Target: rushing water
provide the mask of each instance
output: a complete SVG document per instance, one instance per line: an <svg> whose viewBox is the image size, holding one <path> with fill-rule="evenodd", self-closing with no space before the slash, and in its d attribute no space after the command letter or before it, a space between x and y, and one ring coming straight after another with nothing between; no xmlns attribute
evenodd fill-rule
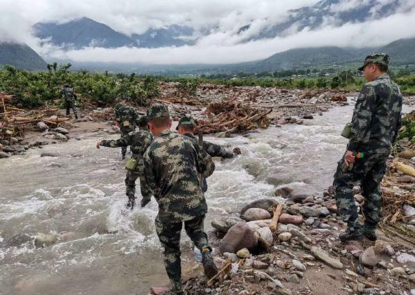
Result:
<svg viewBox="0 0 415 295"><path fill-rule="evenodd" d="M147 294L149 286L167 283L158 240L155 233L153 221L157 213L157 206L154 200L144 209L136 207L132 213L123 210L126 201L124 182L125 172L119 149L95 148L96 141L109 135L96 133L95 137L88 136L60 145L50 145L41 150L33 149L23 156L15 156L0 162L0 294L32 295L81 294L99 295L114 294ZM280 128L272 127L262 131L226 139L210 138L206 139L231 147L240 146L243 155L237 158L217 163L215 172L208 180L209 190L206 196L210 208L208 221L222 214L235 212L247 202L266 197L273 197L276 187L288 184L311 194L319 194L331 184L336 164L344 151L346 143L339 135L345 123L351 120L352 106L335 108L300 125L286 125ZM26 237L40 234L54 234L60 240L51 246L42 248L33 246L33 241ZM40 157L41 151L58 153L60 157ZM182 244L189 246L190 240L186 237Z"/></svg>

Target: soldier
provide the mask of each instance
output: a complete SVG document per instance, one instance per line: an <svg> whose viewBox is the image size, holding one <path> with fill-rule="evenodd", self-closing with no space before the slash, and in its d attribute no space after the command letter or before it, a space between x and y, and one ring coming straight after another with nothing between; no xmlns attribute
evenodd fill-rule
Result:
<svg viewBox="0 0 415 295"><path fill-rule="evenodd" d="M126 187L126 194L128 198L127 208L133 209L135 205L135 191L137 178L140 178L140 184L142 197L144 202L149 202L151 198L151 191L146 182L144 176L144 172L143 155L153 140L153 137L148 130L145 130L147 123L144 115L140 120L141 125L139 125L140 129L123 135L119 140L105 140L98 142L97 146L98 150L102 146L114 148L117 147L125 147L130 146L133 155L126 165L127 173L125 181Z"/></svg>
<svg viewBox="0 0 415 295"><path fill-rule="evenodd" d="M173 286L169 294L184 294L181 281L180 235L183 224L188 235L202 254L202 262L206 276L210 279L217 273L217 269L213 261L207 235L204 230L204 222L207 206L205 198L199 182L199 172L204 177L208 177L213 173L215 166L210 156L199 148L194 141L170 130L172 124L167 107L163 105L153 105L147 112L150 131L156 137L144 155L145 178L159 205L159 212L155 221L157 233L164 250L166 272ZM143 200L141 204L143 208L149 201Z"/></svg>
<svg viewBox="0 0 415 295"><path fill-rule="evenodd" d="M135 109L133 107L119 103L115 106L114 113L115 111L116 121L117 123L120 128L121 134L121 136L125 135L135 130L135 129L137 125L137 120L139 120L139 116ZM127 149L126 145L121 148L122 150L122 159L124 160L126 155Z"/></svg>
<svg viewBox="0 0 415 295"><path fill-rule="evenodd" d="M69 116L70 114L70 109L72 108L74 114L76 119L78 119L78 114L76 105L77 97L72 86L71 85L67 83L68 84L65 84L63 89L61 89L61 93L64 97L65 98L66 112L66 116Z"/></svg>
<svg viewBox="0 0 415 295"><path fill-rule="evenodd" d="M384 175L386 167L386 162L401 125L402 96L399 88L390 78L387 73L389 61L389 56L385 54L374 54L366 57L363 65L360 69L368 83L365 84L358 97L352 119L350 135L346 153L338 164L333 185L335 190L335 197L340 216L347 225L347 231L340 235L340 240L344 242L361 239L362 235L372 241L376 240L375 228L381 219L381 194L380 183ZM353 188L356 184L360 185L365 200L363 211L365 219L363 229L358 221L358 215L353 193Z"/></svg>
<svg viewBox="0 0 415 295"><path fill-rule="evenodd" d="M240 148L234 148L233 153L227 151L219 145L212 143L204 141L203 144L204 150L212 157L221 157L226 159L233 158L235 154L241 154ZM193 140L197 145L198 143L197 139L194 135L196 124L192 116L186 115L180 119L179 123L176 129L181 134ZM207 190L207 183L205 178L202 178L202 187L204 192L208 191Z"/></svg>

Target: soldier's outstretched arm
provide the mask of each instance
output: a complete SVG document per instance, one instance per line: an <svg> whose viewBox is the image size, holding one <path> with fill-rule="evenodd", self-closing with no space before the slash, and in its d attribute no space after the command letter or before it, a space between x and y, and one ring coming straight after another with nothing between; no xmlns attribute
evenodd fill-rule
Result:
<svg viewBox="0 0 415 295"><path fill-rule="evenodd" d="M124 135L119 139L117 140L105 140L101 141L100 146L111 147L109 148L126 147L130 145L131 145L132 137L128 134Z"/></svg>
<svg viewBox="0 0 415 295"><path fill-rule="evenodd" d="M365 85L359 95L354 111L352 120L351 137L349 141L348 150L352 152L358 152L359 147L366 135L369 130L376 102L376 97L375 92L373 86L369 85Z"/></svg>
<svg viewBox="0 0 415 295"><path fill-rule="evenodd" d="M213 173L215 169L215 165L210 155L204 150L200 150L199 146L195 144L194 146L195 146L197 157L197 171L205 178L206 178L213 174Z"/></svg>
<svg viewBox="0 0 415 295"><path fill-rule="evenodd" d="M205 141L203 142L205 151L212 157L232 158L233 158L233 153L228 151L219 145L209 142Z"/></svg>

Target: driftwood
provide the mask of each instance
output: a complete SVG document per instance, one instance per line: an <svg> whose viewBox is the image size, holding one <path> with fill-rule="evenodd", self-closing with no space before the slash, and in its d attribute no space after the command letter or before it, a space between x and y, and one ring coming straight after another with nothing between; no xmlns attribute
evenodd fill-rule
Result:
<svg viewBox="0 0 415 295"><path fill-rule="evenodd" d="M212 286L214 283L215 279L219 277L222 274L227 271L228 271L229 267L231 267L232 263L233 262L228 261L229 262L226 262L219 272L214 276L207 282L207 286Z"/></svg>
<svg viewBox="0 0 415 295"><path fill-rule="evenodd" d="M415 177L415 169L409 166L399 162L395 160L394 163L395 168L400 171L404 173L413 177Z"/></svg>
<svg viewBox="0 0 415 295"><path fill-rule="evenodd" d="M278 205L274 211L274 213L273 218L269 227L272 232L275 232L277 230L278 226L279 217L281 216L284 205L282 204L278 204Z"/></svg>

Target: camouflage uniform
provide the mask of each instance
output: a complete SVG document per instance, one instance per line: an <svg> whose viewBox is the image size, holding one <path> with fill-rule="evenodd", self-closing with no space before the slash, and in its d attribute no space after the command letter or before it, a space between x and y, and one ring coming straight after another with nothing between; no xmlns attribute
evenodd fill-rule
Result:
<svg viewBox="0 0 415 295"><path fill-rule="evenodd" d="M144 167L145 177L159 206L159 212L155 222L157 233L164 250L166 271L173 285L173 289L179 294L182 288L181 282L180 235L183 224L188 235L201 252L210 254L211 249L208 244L208 238L203 228L205 215L207 211L207 205L199 181L199 172L205 177L211 176L215 167L211 157L199 149L193 140L166 129L157 136L144 155ZM154 105L148 112L149 121L153 118L169 116L167 108L163 105Z"/></svg>
<svg viewBox="0 0 415 295"><path fill-rule="evenodd" d="M136 182L137 178L140 178L140 184L141 192L143 199L148 202L151 198L151 191L146 182L144 176L144 168L143 157L144 153L150 145L153 140L151 133L145 130L140 130L138 131L134 131L122 136L119 140L105 140L101 142L102 146L114 148L117 147L125 147L130 146L132 153L132 159L135 159L137 162L135 169L131 170L128 170L125 181L126 187L126 194L129 199L129 203L131 207L134 207L135 201L135 194Z"/></svg>
<svg viewBox="0 0 415 295"><path fill-rule="evenodd" d="M203 142L203 149L212 157L218 157L225 158L229 159L234 157L233 153L227 151L219 145L210 142L204 141ZM190 128L194 128L196 124L194 120L190 115L186 115L180 119L178 127L176 128L177 130L179 126L189 126ZM183 135L194 141L195 144L198 144L198 139L191 133L186 133ZM203 192L206 192L208 187L207 184L206 178L202 178L202 186Z"/></svg>
<svg viewBox="0 0 415 295"><path fill-rule="evenodd" d="M130 106L121 104L122 103L118 103L115 107L115 112L116 120L119 124L121 133L121 136L127 135L129 133L135 130L136 126L137 126L137 122L140 118L140 117L134 108ZM126 155L127 150L127 146L123 146L122 149L122 158L124 159Z"/></svg>
<svg viewBox="0 0 415 295"><path fill-rule="evenodd" d="M66 115L69 116L70 112L71 107L72 109L76 119L78 118L78 113L76 105L77 96L74 92L74 89L69 85L65 85L65 87L61 90L61 94L63 95L65 99L66 111Z"/></svg>
<svg viewBox="0 0 415 295"><path fill-rule="evenodd" d="M374 231L381 218L381 194L380 183L384 175L386 167L386 162L401 125L402 96L399 87L385 74L365 84L357 100L352 120L351 135L347 149L354 153L364 153L363 158L355 160L354 166L351 171L343 169L344 163L344 157L339 161L334 181L335 197L340 216L347 223L349 232L360 233L361 227L357 220L358 215L353 193L353 186L360 185L365 201L363 208L365 219L364 233L370 233L374 235ZM383 55L376 55L377 59L373 60L370 55L366 58L365 65L371 62L379 62L379 58L387 63L388 57Z"/></svg>

